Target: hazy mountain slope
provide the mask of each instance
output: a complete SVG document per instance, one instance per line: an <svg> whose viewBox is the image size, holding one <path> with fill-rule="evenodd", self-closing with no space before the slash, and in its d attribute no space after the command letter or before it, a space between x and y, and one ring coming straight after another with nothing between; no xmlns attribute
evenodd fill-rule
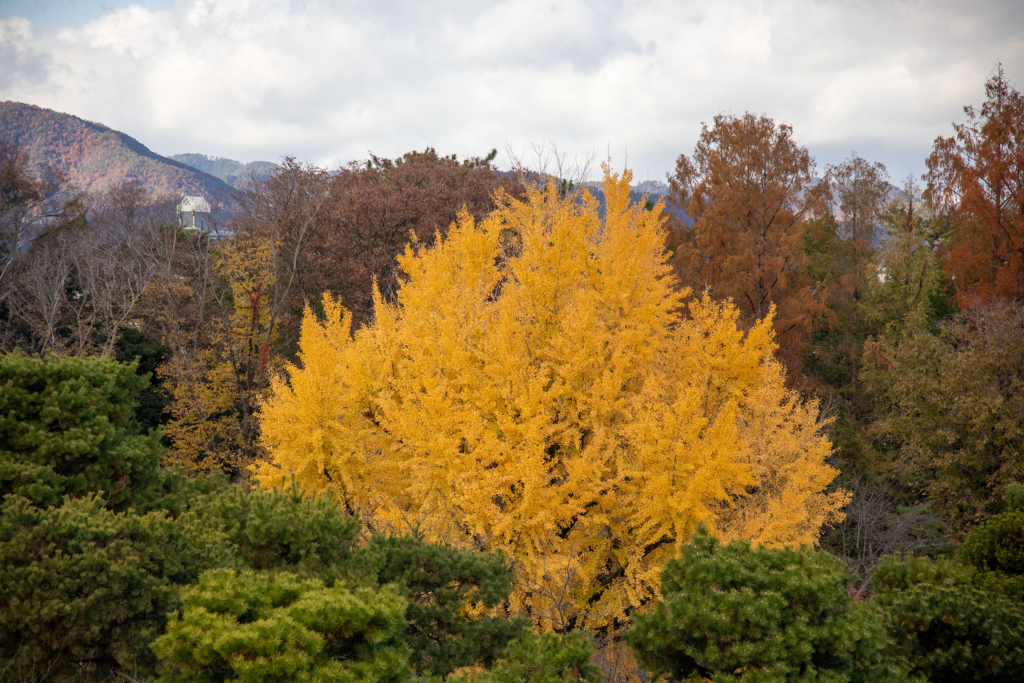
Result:
<svg viewBox="0 0 1024 683"><path fill-rule="evenodd" d="M659 181L646 180L631 186L630 200L635 203L640 203L646 200L655 203L664 199L666 212L675 216L689 226L691 221L684 211L676 206L669 205L667 201L669 188L666 183ZM584 181L578 185L584 188L599 202L601 215L604 216L605 198L600 181Z"/></svg>
<svg viewBox="0 0 1024 683"><path fill-rule="evenodd" d="M253 176L258 180L263 180L273 176L279 165L265 161L255 161L248 163L243 163L229 159L217 157L210 157L204 154L194 153L170 155L170 159L186 164L199 170L217 177L235 187L240 187L241 183Z"/></svg>
<svg viewBox="0 0 1024 683"><path fill-rule="evenodd" d="M32 164L38 168L51 165L64 172L73 186L89 192L102 191L110 185L135 180L156 194L199 194L211 198L226 197L233 189L219 178L182 163L156 154L132 137L103 125L87 121L75 116L23 103L7 101L0 103L0 138L19 145L28 151Z"/></svg>

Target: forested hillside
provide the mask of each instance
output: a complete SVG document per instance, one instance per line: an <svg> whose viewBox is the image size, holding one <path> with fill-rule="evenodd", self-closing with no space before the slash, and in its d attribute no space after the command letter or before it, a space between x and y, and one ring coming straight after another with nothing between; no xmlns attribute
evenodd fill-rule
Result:
<svg viewBox="0 0 1024 683"><path fill-rule="evenodd" d="M209 197L226 197L233 188L221 179L186 164L155 154L134 138L100 124L86 121L78 117L27 104L9 101L0 103L0 139L19 146L28 154L32 168L38 173L48 166L64 174L69 185L83 192L101 192L128 182L135 182L157 195L199 194Z"/></svg>
<svg viewBox="0 0 1024 683"><path fill-rule="evenodd" d="M499 171L492 154L460 160L428 148L392 159L375 157L332 170L286 158L273 174L243 184L221 231L182 230L169 200L138 182L122 182L88 197L60 174L39 174L25 147L0 141L0 677L4 680L566 682L1016 681L1024 664L1024 98L999 69L985 84L983 101L934 143L925 175L893 185L884 164L855 155L820 168L794 128L763 114L718 115L702 128L694 149L681 151L664 193L638 194L630 171L603 164L600 186L523 167Z"/></svg>

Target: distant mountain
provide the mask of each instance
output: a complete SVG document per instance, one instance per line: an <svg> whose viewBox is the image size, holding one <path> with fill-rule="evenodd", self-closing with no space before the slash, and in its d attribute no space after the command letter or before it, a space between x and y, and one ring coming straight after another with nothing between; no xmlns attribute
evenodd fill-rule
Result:
<svg viewBox="0 0 1024 683"><path fill-rule="evenodd" d="M669 194L669 186L664 182L653 180L645 180L631 186L631 197L635 200L639 200L643 194L649 195L652 200L656 201L660 196ZM578 184L594 193L601 191L602 184L601 181L584 181Z"/></svg>
<svg viewBox="0 0 1024 683"><path fill-rule="evenodd" d="M108 186L135 180L156 194L196 194L211 198L227 197L234 189L221 179L183 163L156 154L132 137L103 125L87 121L75 116L23 103L7 101L0 103L0 138L18 145L28 151L32 165L38 168L53 166L64 172L72 186L88 192L104 191Z"/></svg>
<svg viewBox="0 0 1024 683"><path fill-rule="evenodd" d="M209 156L197 153L174 154L168 158L185 164L216 177L237 188L245 181L253 177L258 180L265 180L274 175L278 169L278 165L268 161L255 161L248 163L243 163L229 159Z"/></svg>
<svg viewBox="0 0 1024 683"><path fill-rule="evenodd" d="M665 212L673 215L688 225L692 222L683 210L676 206L667 205L667 196L669 192L669 186L665 183L660 181L646 180L631 186L630 201L638 204L645 200L654 203L662 199L666 200ZM605 198L600 181L584 181L578 185L588 190L599 203L599 211L604 215L605 205Z"/></svg>
<svg viewBox="0 0 1024 683"><path fill-rule="evenodd" d="M663 195L668 195L670 188L666 182L654 180L645 180L634 185L632 189L639 192L648 194L653 198Z"/></svg>

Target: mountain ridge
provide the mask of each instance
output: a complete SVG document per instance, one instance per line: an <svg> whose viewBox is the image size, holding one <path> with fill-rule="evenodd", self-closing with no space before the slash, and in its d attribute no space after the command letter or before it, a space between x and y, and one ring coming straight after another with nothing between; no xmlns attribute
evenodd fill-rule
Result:
<svg viewBox="0 0 1024 683"><path fill-rule="evenodd" d="M103 124L35 105L12 101L2 101L0 105L0 137L25 149L36 171L51 165L63 172L70 184L80 190L91 193L102 192L112 185L135 181L156 194L199 194L212 198L227 198L234 188L223 180L179 161L157 154L133 137Z"/></svg>
<svg viewBox="0 0 1024 683"><path fill-rule="evenodd" d="M200 153L182 153L168 156L169 159L182 163L219 178L234 187L239 188L252 177L258 180L265 180L273 176L279 167L276 163L265 161L254 161L246 163L227 158L211 156Z"/></svg>

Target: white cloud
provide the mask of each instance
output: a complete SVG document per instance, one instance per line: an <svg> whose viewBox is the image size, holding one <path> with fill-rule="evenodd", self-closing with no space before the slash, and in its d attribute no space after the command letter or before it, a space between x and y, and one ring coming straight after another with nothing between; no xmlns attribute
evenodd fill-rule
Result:
<svg viewBox="0 0 1024 683"><path fill-rule="evenodd" d="M445 153L476 154L509 144L517 150L552 138L568 151L609 150L620 165L626 151L638 177L662 178L680 152L691 152L702 123L720 112L764 112L794 125L796 138L824 162L840 160L851 148L889 165L895 177L920 171L934 136L947 133L965 104L981 102L983 82L999 60L1018 89L1024 86L1024 14L1014 2L840 2L801 0L714 3L626 0L510 0L506 2L333 2L314 0L172 0L161 8L126 7L109 11L76 28L44 33L17 16L0 20L0 99L13 99L72 113L127 132L160 153L198 151L247 161L290 154L322 164L336 164L374 152L390 156L431 144Z"/></svg>

